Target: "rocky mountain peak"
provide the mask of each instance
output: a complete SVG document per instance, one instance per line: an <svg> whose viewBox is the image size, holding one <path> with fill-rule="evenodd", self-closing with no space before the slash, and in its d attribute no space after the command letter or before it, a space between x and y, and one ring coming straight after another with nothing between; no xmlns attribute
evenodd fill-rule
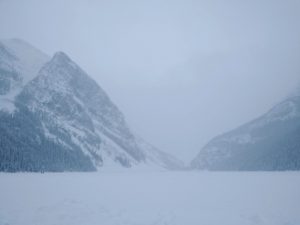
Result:
<svg viewBox="0 0 300 225"><path fill-rule="evenodd" d="M18 39L9 42L9 47L14 46L15 51L9 51L21 61L17 68L11 62L12 69L17 71L28 81L19 86L15 99L17 109L13 117L4 113L0 115L0 134L6 138L1 139L3 145L8 147L1 152L6 156L12 154L11 149L16 152L22 161L22 165L17 161L7 157L7 161L0 161L0 167L5 164L4 169L15 170L39 170L43 167L47 170L53 171L76 170L80 171L93 170L112 165L126 167L130 167L144 164L172 169L181 167L181 163L174 158L137 138L129 128L122 113L110 99L103 89L66 54L62 52L55 53L51 59L39 53L37 49L32 49ZM14 77L11 74L11 79L7 81L8 85L1 89L4 93L9 92ZM26 74L29 70L33 71L31 80ZM0 65L4 61L0 59Z"/></svg>
<svg viewBox="0 0 300 225"><path fill-rule="evenodd" d="M59 52L56 52L53 56L51 60L52 62L57 64L59 65L63 65L70 64L72 62L68 55L65 53L61 51L57 51Z"/></svg>

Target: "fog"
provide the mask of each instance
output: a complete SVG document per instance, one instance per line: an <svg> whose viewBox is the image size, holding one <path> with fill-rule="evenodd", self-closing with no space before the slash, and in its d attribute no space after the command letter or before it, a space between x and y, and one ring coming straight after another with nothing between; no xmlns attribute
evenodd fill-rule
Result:
<svg viewBox="0 0 300 225"><path fill-rule="evenodd" d="M32 0L25 1L15 0L0 0L0 38L22 38L50 55L59 50L64 51L96 80L123 112L132 130L159 148L187 161L193 158L205 143L215 136L238 126L260 115L281 100L295 88L300 80L300 2L296 0L233 1L224 1L220 0L208 1L177 0L173 1L137 1L55 0L50 1Z"/></svg>

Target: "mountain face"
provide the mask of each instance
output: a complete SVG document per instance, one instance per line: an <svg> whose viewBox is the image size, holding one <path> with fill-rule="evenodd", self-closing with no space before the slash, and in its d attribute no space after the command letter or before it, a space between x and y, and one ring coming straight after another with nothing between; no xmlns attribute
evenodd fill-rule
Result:
<svg viewBox="0 0 300 225"><path fill-rule="evenodd" d="M51 58L40 52L21 40L10 40L0 43L0 100L0 133L2 137L0 143L0 170L13 171L38 171L42 170L53 171L92 171L110 165L119 165L125 167L130 167L145 164L171 169L179 169L183 164L171 156L152 147L141 139L134 136L128 127L123 115L97 83L92 79L75 63L63 52L58 52Z"/></svg>
<svg viewBox="0 0 300 225"><path fill-rule="evenodd" d="M212 140L205 146L191 163L191 167L196 169L215 170L300 170L300 93L299 89L295 94L289 97L274 107L268 112L262 116L234 130L217 137Z"/></svg>
<svg viewBox="0 0 300 225"><path fill-rule="evenodd" d="M51 58L40 51L27 43L21 40L17 39L12 39L10 40L6 40L0 41L0 108L2 111L13 112L15 108L14 101L15 98L26 84L36 75L38 71L42 66L45 63Z"/></svg>

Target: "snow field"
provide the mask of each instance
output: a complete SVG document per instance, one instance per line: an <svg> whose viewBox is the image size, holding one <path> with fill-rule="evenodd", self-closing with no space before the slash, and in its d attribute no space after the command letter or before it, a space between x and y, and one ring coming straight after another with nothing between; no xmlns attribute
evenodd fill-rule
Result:
<svg viewBox="0 0 300 225"><path fill-rule="evenodd" d="M0 173L0 225L203 225L300 225L300 172L195 172L191 171L181 172L142 172L126 170L123 172L111 172L107 171L91 173L47 173L43 174L23 173L10 174Z"/></svg>

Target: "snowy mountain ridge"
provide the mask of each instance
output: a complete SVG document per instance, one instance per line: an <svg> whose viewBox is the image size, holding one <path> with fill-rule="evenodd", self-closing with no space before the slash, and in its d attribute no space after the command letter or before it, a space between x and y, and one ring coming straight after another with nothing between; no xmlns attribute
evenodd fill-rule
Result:
<svg viewBox="0 0 300 225"><path fill-rule="evenodd" d="M250 122L222 135L216 137L207 144L203 148L191 163L191 168L214 170L300 170L300 95L292 95L276 105L264 115Z"/></svg>
<svg viewBox="0 0 300 225"><path fill-rule="evenodd" d="M22 89L28 82L34 78L39 70L50 58L50 57L45 54L27 43L19 39L7 39L3 40L0 40L0 72L1 70L0 79L0 109L5 110L12 113L15 109L13 102L14 102L16 96L20 93Z"/></svg>
<svg viewBox="0 0 300 225"><path fill-rule="evenodd" d="M168 169L178 169L183 167L181 162L173 157L152 147L141 139L134 136L128 126L123 115L98 84L92 79L74 62L64 52L57 52L50 58L24 42L17 40L2 42L0 50L0 62L2 66L0 77L7 80L7 88L3 87L0 104L0 118L3 122L0 131L5 137L0 144L5 145L9 142L11 146L2 150L3 159L0 169L21 170L39 170L44 169L52 171L77 170L93 170L101 168L107 164L125 167L137 166L143 164L150 166L154 165ZM10 109L3 103L6 98L14 105ZM18 156L17 162L10 162L12 154ZM13 86L14 81L19 80L18 85ZM26 59L26 53L30 54L30 59ZM45 153L41 153L40 148L44 149ZM21 133L21 138L15 133ZM7 128L12 125L12 129ZM45 159L45 155L49 156Z"/></svg>

